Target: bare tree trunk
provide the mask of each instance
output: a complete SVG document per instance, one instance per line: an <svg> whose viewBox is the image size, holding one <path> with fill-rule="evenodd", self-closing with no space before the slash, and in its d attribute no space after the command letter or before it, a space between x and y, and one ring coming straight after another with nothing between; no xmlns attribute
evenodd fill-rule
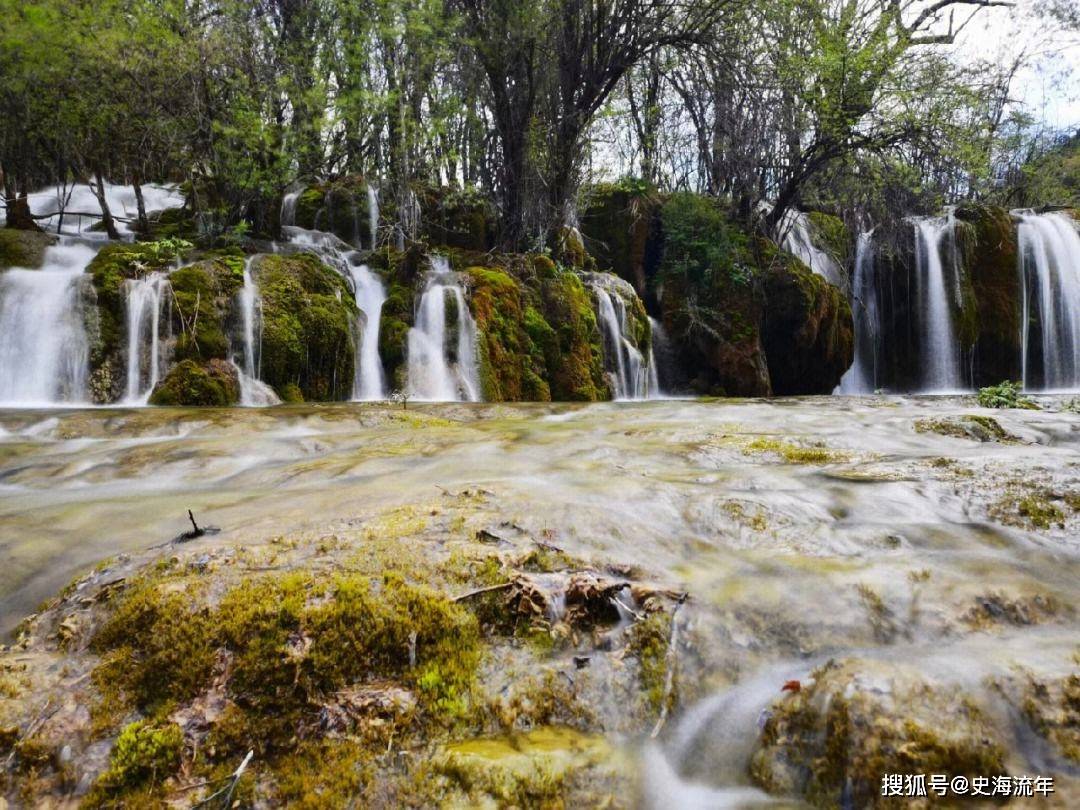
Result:
<svg viewBox="0 0 1080 810"><path fill-rule="evenodd" d="M145 234L149 232L149 226L142 189L140 173L136 172L133 177L132 183L137 205L137 228L139 232Z"/></svg>
<svg viewBox="0 0 1080 810"><path fill-rule="evenodd" d="M109 238L115 240L120 238L106 198L104 181L100 168L95 171L95 194L98 200L102 213L102 220Z"/></svg>

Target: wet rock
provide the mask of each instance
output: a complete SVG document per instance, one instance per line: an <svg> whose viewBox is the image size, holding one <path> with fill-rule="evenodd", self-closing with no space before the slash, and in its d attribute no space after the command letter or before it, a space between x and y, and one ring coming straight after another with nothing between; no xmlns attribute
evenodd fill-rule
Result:
<svg viewBox="0 0 1080 810"><path fill-rule="evenodd" d="M956 417L945 417L934 419L920 419L915 421L914 428L917 433L932 433L957 438L966 438L985 443L1019 441L1016 437L1005 430L995 418L979 415L965 415Z"/></svg>
<svg viewBox="0 0 1080 810"><path fill-rule="evenodd" d="M154 389L149 400L150 404L162 406L208 406L223 407L239 402L239 386L235 366L220 360L210 360L202 365L191 359L179 362Z"/></svg>
<svg viewBox="0 0 1080 810"><path fill-rule="evenodd" d="M1038 594L1026 597L1010 598L1000 593L990 593L975 598L974 603L964 615L964 621L975 627L986 627L999 624L1018 626L1028 626L1042 623L1059 615L1065 608L1053 595Z"/></svg>
<svg viewBox="0 0 1080 810"><path fill-rule="evenodd" d="M812 682L802 681L800 691L783 693L769 708L751 764L752 779L772 794L798 795L819 807L872 807L885 805L880 788L883 773L988 776L1005 774L1005 751L1000 734L974 702L959 689L929 683L914 669L854 659L826 664L812 674Z"/></svg>
<svg viewBox="0 0 1080 810"><path fill-rule="evenodd" d="M0 269L5 269L11 267L28 268L32 269L40 267L43 262L45 250L56 242L56 237L37 230L27 230L4 227L0 229Z"/></svg>

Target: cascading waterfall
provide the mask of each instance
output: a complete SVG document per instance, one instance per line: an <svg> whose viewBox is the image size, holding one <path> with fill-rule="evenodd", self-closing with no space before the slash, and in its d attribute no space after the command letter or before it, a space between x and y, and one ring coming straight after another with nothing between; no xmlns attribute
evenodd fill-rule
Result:
<svg viewBox="0 0 1080 810"><path fill-rule="evenodd" d="M362 318L356 365L356 377L354 385L354 400L373 401L386 399L385 374L379 352L379 339L381 311L387 296L384 285L366 264L350 266L356 303Z"/></svg>
<svg viewBox="0 0 1080 810"><path fill-rule="evenodd" d="M951 277L947 279L942 253L942 245L946 236L953 233L954 221L950 213L948 217L914 219L917 279L916 285L920 322L920 347L923 371L921 389L926 392L942 392L955 391L961 388L960 351L952 316L953 291L958 291L955 269L950 261Z"/></svg>
<svg viewBox="0 0 1080 810"><path fill-rule="evenodd" d="M361 313L362 323L357 331L356 370L353 399L363 401L374 401L387 399L386 376L379 353L379 340L382 306L386 299L385 288L380 278L360 261L362 254L333 234L290 226L283 228L291 243L316 253L322 261L351 282L357 306Z"/></svg>
<svg viewBox="0 0 1080 810"><path fill-rule="evenodd" d="M241 344L242 352L239 362L234 357L233 362L236 367L240 391L240 404L246 406L262 406L279 404L280 400L272 389L260 380L261 328L261 300L257 285L252 275L251 268L254 257L250 257L246 260L243 272L243 287L237 295L241 318Z"/></svg>
<svg viewBox="0 0 1080 810"><path fill-rule="evenodd" d="M847 371L841 380L838 391L843 394L861 394L872 393L878 386L879 336L879 312L873 243L873 230L860 233L856 247L855 269L852 290L851 303L854 325L854 359L852 367Z"/></svg>
<svg viewBox="0 0 1080 810"><path fill-rule="evenodd" d="M1021 289L1021 316L1022 374L1025 388L1040 388L1050 390L1075 389L1080 386L1080 234L1068 215L1057 213L1036 214L1026 211L1016 213L1019 219L1018 236ZM1032 346L1031 335L1033 320L1038 329L1040 340Z"/></svg>
<svg viewBox="0 0 1080 810"><path fill-rule="evenodd" d="M283 196L279 219L281 226L291 226L295 225L296 208L298 199L305 189L301 186L294 189L288 192Z"/></svg>
<svg viewBox="0 0 1080 810"><path fill-rule="evenodd" d="M141 279L126 280L124 284L127 314L127 359L125 404L145 405L160 378L164 359L165 342L161 338L162 326L169 327L169 318L162 319L163 311L167 311L171 290L167 273L154 272Z"/></svg>
<svg viewBox="0 0 1080 810"><path fill-rule="evenodd" d="M0 273L0 403L20 406L86 402L89 361L89 342L85 326L84 302L90 279L83 272L97 251L93 246L62 238L60 243L47 248L42 269L32 270L12 268Z"/></svg>
<svg viewBox="0 0 1080 810"><path fill-rule="evenodd" d="M52 215L37 221L44 230L74 235L79 234L100 221L100 207L94 190L87 184L76 184L71 186L55 186L41 189L29 195L29 205L35 215ZM104 183L105 198L120 234L130 234L137 213L136 195L132 186ZM184 198L177 187L152 184L141 185L145 210L149 212L183 206ZM62 206L65 212L62 218L59 213Z"/></svg>
<svg viewBox="0 0 1080 810"><path fill-rule="evenodd" d="M797 257L813 271L835 286L845 289L847 285L843 267L833 256L817 247L813 239L813 227L806 213L790 208L782 217L777 230L780 235L781 246L787 251Z"/></svg>
<svg viewBox="0 0 1080 810"><path fill-rule="evenodd" d="M481 397L477 359L477 332L475 322L468 308L460 281L450 270L446 257L431 256L432 267L417 309L414 327L408 331L407 394L414 399L428 401L480 401ZM447 301L452 302L456 340L449 340Z"/></svg>
<svg viewBox="0 0 1080 810"><path fill-rule="evenodd" d="M605 362L612 382L614 400L644 399L659 396L659 385L651 343L644 355L632 339L625 301L616 288L621 283L621 279L590 273L586 280L596 299L598 323L603 337Z"/></svg>
<svg viewBox="0 0 1080 810"><path fill-rule="evenodd" d="M378 244L379 203L377 189L372 185L368 183L367 188L368 203L369 231L371 242L370 249L375 250Z"/></svg>

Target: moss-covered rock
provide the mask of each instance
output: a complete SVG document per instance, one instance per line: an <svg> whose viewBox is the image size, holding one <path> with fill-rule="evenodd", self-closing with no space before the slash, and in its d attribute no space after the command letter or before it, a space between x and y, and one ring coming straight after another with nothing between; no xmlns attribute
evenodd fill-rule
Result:
<svg viewBox="0 0 1080 810"><path fill-rule="evenodd" d="M201 363L191 359L184 359L171 368L163 380L154 388L149 400L149 404L164 406L211 406L222 407L235 404L239 401L239 386L235 367L229 362L216 358Z"/></svg>
<svg viewBox="0 0 1080 810"><path fill-rule="evenodd" d="M374 242L370 226L370 207L367 181L362 177L350 175L330 182L309 186L296 198L295 223L299 227L332 232L350 245L370 247Z"/></svg>
<svg viewBox="0 0 1080 810"><path fill-rule="evenodd" d="M415 189L421 213L421 237L430 244L468 250L487 251L496 245L498 219L496 210L489 198L477 189L466 189L423 186Z"/></svg>
<svg viewBox="0 0 1080 810"><path fill-rule="evenodd" d="M971 283L976 321L973 327L974 332L973 381L976 386L985 386L1004 379L1017 379L1021 372L1021 297L1016 226L1006 209L975 203L967 203L957 208L955 215L962 228L962 260ZM964 322L969 331L973 326Z"/></svg>
<svg viewBox="0 0 1080 810"><path fill-rule="evenodd" d="M170 276L173 300L170 315L176 340L174 354L176 360L192 359L200 362L215 359L227 359L230 349L230 337L237 296L243 286L244 257L237 253L208 258L174 271Z"/></svg>
<svg viewBox="0 0 1080 810"><path fill-rule="evenodd" d="M27 230L4 227L0 229L0 270L11 267L32 268L37 268L42 265L46 248L56 243L56 237L37 230Z"/></svg>
<svg viewBox="0 0 1080 810"><path fill-rule="evenodd" d="M358 314L353 295L344 279L309 253L290 256L262 255L253 262L251 272L260 292L262 303L261 377L263 381L283 393L289 385L296 385L306 401L348 400L353 390L355 362L355 332Z"/></svg>
<svg viewBox="0 0 1080 810"><path fill-rule="evenodd" d="M1000 735L977 705L956 688L927 684L915 672L890 664L887 668L870 661L849 660L827 664L812 673L812 682L777 699L768 710L757 749L751 761L751 776L770 793L801 796L815 806L828 808L893 806L880 790L884 774L946 774L951 778L1005 774L1005 752Z"/></svg>
<svg viewBox="0 0 1080 810"><path fill-rule="evenodd" d="M762 325L762 336L773 393L779 395L830 393L850 366L854 355L854 328L850 306L842 292L806 267L796 258L777 251L771 243L761 240L758 248L764 264L762 279L765 302Z"/></svg>

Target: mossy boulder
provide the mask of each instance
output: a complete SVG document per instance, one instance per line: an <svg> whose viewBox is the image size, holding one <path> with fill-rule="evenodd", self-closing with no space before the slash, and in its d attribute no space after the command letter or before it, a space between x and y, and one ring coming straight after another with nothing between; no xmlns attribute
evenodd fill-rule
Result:
<svg viewBox="0 0 1080 810"><path fill-rule="evenodd" d="M1006 774L1003 736L978 706L958 688L925 682L915 670L868 661L851 659L824 665L812 673L812 681L774 701L765 716L758 747L751 760L751 777L772 794L800 796L814 806L826 808L895 806L880 791L884 774L946 774L950 778Z"/></svg>
<svg viewBox="0 0 1080 810"><path fill-rule="evenodd" d="M962 228L962 259L971 283L975 314L973 358L974 386L986 386L1004 379L1018 379L1021 374L1021 296L1016 225L1006 209L975 203L967 203L957 208L955 215Z"/></svg>
<svg viewBox="0 0 1080 810"><path fill-rule="evenodd" d="M201 260L172 272L169 278L172 290L173 304L170 310L173 333L176 337L174 359L179 360L190 359L200 362L216 359L227 359L230 351L230 335L236 333L236 298L243 286L244 257L238 252Z"/></svg>
<svg viewBox="0 0 1080 810"><path fill-rule="evenodd" d="M841 291L813 272L794 257L776 250L771 243L761 240L759 250L764 266L761 275L765 301L761 331L773 394L781 395L830 393L850 366L854 355L854 327L850 305Z"/></svg>
<svg viewBox="0 0 1080 810"><path fill-rule="evenodd" d="M374 242L370 226L370 206L368 192L368 182L360 176L350 175L328 182L309 186L296 198L295 223L298 227L332 232L350 245L370 247Z"/></svg>
<svg viewBox="0 0 1080 810"><path fill-rule="evenodd" d="M205 406L222 407L236 404L239 400L239 386L235 367L229 362L216 358L201 363L191 359L184 359L171 368L162 381L154 388L149 400L150 405L169 406Z"/></svg>
<svg viewBox="0 0 1080 810"><path fill-rule="evenodd" d="M4 227L0 229L0 270L12 267L37 269L43 264L45 249L56 243L56 237L38 230L27 230Z"/></svg>
<svg viewBox="0 0 1080 810"><path fill-rule="evenodd" d="M757 281L757 261L748 235L732 222L720 203L710 198L687 193L673 194L661 210L664 239L663 253L656 281L664 327L677 346L685 366L692 370L691 387L701 393L735 396L756 396L771 394L769 374L759 327L763 301Z"/></svg>
<svg viewBox="0 0 1080 810"><path fill-rule="evenodd" d="M251 268L252 277L259 289L262 305L261 378L280 393L295 384L306 401L344 400L351 397L354 383L355 357L355 332L359 314L351 291L344 279L311 254L296 254L291 256L265 255L255 258Z"/></svg>

